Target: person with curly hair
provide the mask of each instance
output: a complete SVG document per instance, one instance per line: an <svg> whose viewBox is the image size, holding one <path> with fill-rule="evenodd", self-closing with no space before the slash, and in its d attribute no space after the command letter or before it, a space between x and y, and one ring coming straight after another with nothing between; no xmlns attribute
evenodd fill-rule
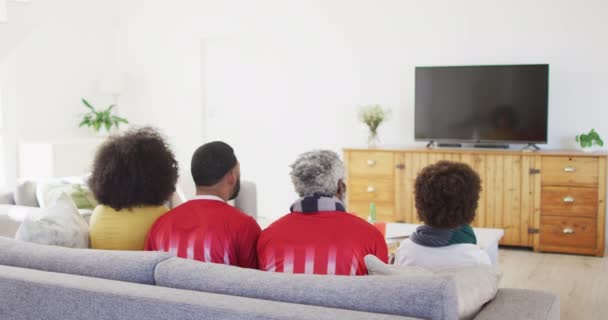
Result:
<svg viewBox="0 0 608 320"><path fill-rule="evenodd" d="M289 213L275 222L263 231L258 241L258 257L261 270L275 272L338 275L368 275L364 259L366 255L374 255L385 263L388 259L387 245L383 236L377 228L360 218L347 212L343 200L347 189L343 181L345 171L343 163L335 152L326 150L303 153L291 166L291 179L297 192L301 198L292 205Z"/></svg>
<svg viewBox="0 0 608 320"><path fill-rule="evenodd" d="M146 242L145 250L171 252L174 256L206 262L225 264L254 269L258 266L255 248L261 229L253 218L227 203L238 196L240 188L240 165L232 148L226 143L218 141L205 144L197 149L192 157L191 168L192 176L196 185L196 197L173 209L158 220L151 229Z"/></svg>
<svg viewBox="0 0 608 320"><path fill-rule="evenodd" d="M481 181L477 173L466 164L447 161L440 161L435 164L425 167L415 180L415 201L419 219L424 223L407 239L402 242L396 254L396 265L412 265L424 267L453 267L483 265L490 265L490 259L486 252L478 247L474 231L470 225L475 218L481 187Z"/></svg>
<svg viewBox="0 0 608 320"><path fill-rule="evenodd" d="M90 232L91 248L96 249L125 250L143 250L147 234L155 221L169 210L165 205L175 191L178 177L178 164L172 151L160 133L152 128L147 127L131 130L121 135L109 137L97 151L88 183L90 188L100 205L95 208L90 221Z"/></svg>

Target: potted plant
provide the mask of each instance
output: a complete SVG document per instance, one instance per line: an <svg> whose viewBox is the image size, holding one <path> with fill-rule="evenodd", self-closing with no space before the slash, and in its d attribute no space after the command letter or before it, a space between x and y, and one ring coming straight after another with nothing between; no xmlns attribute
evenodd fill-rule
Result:
<svg viewBox="0 0 608 320"><path fill-rule="evenodd" d="M577 141L581 147L583 151L587 152L591 152L596 151L600 149L604 146L604 142L600 136L595 130L596 129L591 129L590 133L584 134L585 133L575 136L576 143Z"/></svg>
<svg viewBox="0 0 608 320"><path fill-rule="evenodd" d="M380 105L367 105L360 108L359 117L362 122L368 126L369 132L368 141L368 145L370 148L377 147L380 141L378 135L378 128L388 117L390 113L390 110L384 108Z"/></svg>
<svg viewBox="0 0 608 320"><path fill-rule="evenodd" d="M129 122L124 118L112 114L115 105L109 105L106 109L102 110L96 110L86 99L82 98L82 102L89 111L83 115L83 119L80 123L79 127L84 127L84 126L92 128L96 132L101 135L108 135L113 128L119 129L120 124L128 124Z"/></svg>

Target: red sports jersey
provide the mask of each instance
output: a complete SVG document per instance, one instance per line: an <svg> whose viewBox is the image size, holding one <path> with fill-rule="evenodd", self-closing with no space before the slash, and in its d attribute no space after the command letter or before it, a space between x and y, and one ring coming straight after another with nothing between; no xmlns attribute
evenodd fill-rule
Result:
<svg viewBox="0 0 608 320"><path fill-rule="evenodd" d="M165 251L182 258L192 259L201 261L226 264L249 268L257 268L256 245L261 229L253 218L224 202L217 200L208 200L196 199L187 202L173 209L158 219L150 230L145 247L146 251Z"/></svg>
<svg viewBox="0 0 608 320"><path fill-rule="evenodd" d="M372 225L360 218L348 213L336 211L313 213L291 213L278 220L263 231L258 241L257 249L259 265L261 270L278 272L316 274L345 275L367 275L367 271L364 261L364 257L369 254L375 255L386 263L388 259L388 252L385 240L381 233Z"/></svg>

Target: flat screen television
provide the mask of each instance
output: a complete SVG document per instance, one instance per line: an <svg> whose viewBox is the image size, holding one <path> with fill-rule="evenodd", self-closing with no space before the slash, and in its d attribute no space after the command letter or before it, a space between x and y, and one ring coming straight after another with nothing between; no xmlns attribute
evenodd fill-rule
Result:
<svg viewBox="0 0 608 320"><path fill-rule="evenodd" d="M548 85L549 65L538 65L452 66L430 67L417 67L415 74L415 140L420 141L431 141L451 143L507 144L511 143L534 144L547 143L548 119Z"/></svg>

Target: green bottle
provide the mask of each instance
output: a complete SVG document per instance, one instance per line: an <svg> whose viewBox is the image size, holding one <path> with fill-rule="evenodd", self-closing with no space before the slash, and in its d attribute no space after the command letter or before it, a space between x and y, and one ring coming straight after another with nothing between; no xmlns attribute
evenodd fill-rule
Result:
<svg viewBox="0 0 608 320"><path fill-rule="evenodd" d="M371 202L370 205L370 214L368 219L370 223L375 223L377 219L376 218L376 206L374 202Z"/></svg>

